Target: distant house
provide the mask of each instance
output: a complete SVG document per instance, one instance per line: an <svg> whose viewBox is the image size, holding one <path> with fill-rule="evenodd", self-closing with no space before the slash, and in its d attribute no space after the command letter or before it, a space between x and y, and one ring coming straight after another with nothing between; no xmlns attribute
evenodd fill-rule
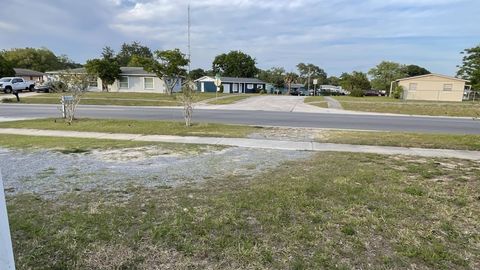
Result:
<svg viewBox="0 0 480 270"><path fill-rule="evenodd" d="M437 74L429 74L425 75L399 79L391 83L390 93L399 85L403 87L404 91L402 97L405 100L414 100L437 101L462 101L466 87L468 81L453 77Z"/></svg>
<svg viewBox="0 0 480 270"><path fill-rule="evenodd" d="M18 68L14 68L15 73L15 77L21 77L25 80L35 81L38 82L42 82L44 79L45 73L28 69Z"/></svg>
<svg viewBox="0 0 480 270"><path fill-rule="evenodd" d="M110 92L141 92L162 93L166 93L166 85L164 81L156 76L156 74L146 71L141 67L120 67L121 71L120 78L115 81L112 85L107 85ZM69 72L73 74L85 74L87 73L85 68L78 68L65 71L54 71L46 72L48 79L56 79L56 76ZM102 79L92 76L89 85L89 91L102 91ZM177 92L181 90L182 80L179 80L173 91Z"/></svg>
<svg viewBox="0 0 480 270"><path fill-rule="evenodd" d="M266 87L266 83L258 79L254 78L247 78L225 77L221 77L222 84L223 88L223 93L255 93L267 88ZM209 76L204 76L194 81L197 85L197 91L204 92L216 92L215 77Z"/></svg>

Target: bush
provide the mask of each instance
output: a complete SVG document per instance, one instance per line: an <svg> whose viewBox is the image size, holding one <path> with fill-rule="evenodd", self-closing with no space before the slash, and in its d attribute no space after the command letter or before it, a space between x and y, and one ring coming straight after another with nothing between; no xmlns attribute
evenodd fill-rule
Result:
<svg viewBox="0 0 480 270"><path fill-rule="evenodd" d="M404 90L402 86L398 85L399 86L396 86L392 94L392 96L396 99L398 99L402 97Z"/></svg>
<svg viewBox="0 0 480 270"><path fill-rule="evenodd" d="M261 95L266 94L266 92L263 88L260 92L259 90L259 94L263 94Z"/></svg>
<svg viewBox="0 0 480 270"><path fill-rule="evenodd" d="M2 101L2 103L12 103L15 101L11 98L4 98Z"/></svg>
<svg viewBox="0 0 480 270"><path fill-rule="evenodd" d="M364 96L364 92L363 90L355 89L350 92L350 96L357 97L362 97Z"/></svg>

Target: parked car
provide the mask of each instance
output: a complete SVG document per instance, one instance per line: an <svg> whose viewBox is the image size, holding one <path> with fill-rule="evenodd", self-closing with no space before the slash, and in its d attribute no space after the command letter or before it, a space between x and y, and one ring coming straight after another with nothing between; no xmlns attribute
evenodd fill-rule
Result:
<svg viewBox="0 0 480 270"><path fill-rule="evenodd" d="M42 92L46 93L55 92L65 92L66 90L66 86L63 82L57 81L49 81L40 85L36 85L34 89L35 89L36 92Z"/></svg>
<svg viewBox="0 0 480 270"><path fill-rule="evenodd" d="M20 77L3 77L5 78L0 78L0 91L2 91L5 93L12 93L13 90L22 91L26 90L33 91L36 84L32 81L27 81Z"/></svg>
<svg viewBox="0 0 480 270"><path fill-rule="evenodd" d="M365 90L364 92L364 96L381 96L380 92L379 90L371 89L369 90Z"/></svg>
<svg viewBox="0 0 480 270"><path fill-rule="evenodd" d="M295 89L290 92L290 95L299 96L305 96L309 94L308 90L304 89Z"/></svg>

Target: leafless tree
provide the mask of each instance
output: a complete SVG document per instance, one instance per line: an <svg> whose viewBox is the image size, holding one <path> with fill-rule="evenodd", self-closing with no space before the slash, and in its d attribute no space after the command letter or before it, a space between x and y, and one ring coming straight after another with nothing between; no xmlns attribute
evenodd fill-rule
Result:
<svg viewBox="0 0 480 270"><path fill-rule="evenodd" d="M86 91L88 90L89 82L89 74L75 74L67 72L58 76L58 80L63 83L66 88L65 94L62 98L62 112L66 122L69 124L71 124L75 118L76 109Z"/></svg>
<svg viewBox="0 0 480 270"><path fill-rule="evenodd" d="M192 122L193 111L193 107L196 100L196 92L192 85L192 81L188 81L183 85L182 90L178 97L182 104L184 109L183 112L185 123L187 127L191 126Z"/></svg>

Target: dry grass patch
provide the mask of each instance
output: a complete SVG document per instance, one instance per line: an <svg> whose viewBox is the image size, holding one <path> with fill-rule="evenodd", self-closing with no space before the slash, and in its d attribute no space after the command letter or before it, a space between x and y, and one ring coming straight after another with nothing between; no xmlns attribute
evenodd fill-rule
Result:
<svg viewBox="0 0 480 270"><path fill-rule="evenodd" d="M281 167L252 179L235 176L212 179L201 185L186 186L172 189L151 189L133 187L116 194L95 192L74 192L56 200L47 200L31 195L20 195L8 198L8 204L18 269L28 269L41 265L46 268L67 269L108 268L132 269L145 267L153 269L185 269L190 268L229 269L478 269L480 265L480 199L480 165L469 160L435 159L360 154L320 153L308 160L288 162Z"/></svg>

